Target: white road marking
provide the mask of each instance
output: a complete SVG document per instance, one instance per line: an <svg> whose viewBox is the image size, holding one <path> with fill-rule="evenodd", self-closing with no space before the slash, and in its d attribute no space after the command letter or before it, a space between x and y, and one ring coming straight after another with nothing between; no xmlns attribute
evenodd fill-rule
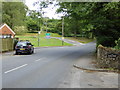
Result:
<svg viewBox="0 0 120 90"><path fill-rule="evenodd" d="M29 64L25 64L23 65L22 65L13 69L9 70L3 73L8 73L21 68L26 66L27 65Z"/></svg>
<svg viewBox="0 0 120 90"><path fill-rule="evenodd" d="M41 58L37 60L34 61L39 61L47 58Z"/></svg>
<svg viewBox="0 0 120 90"><path fill-rule="evenodd" d="M66 48L64 47L58 47L61 48Z"/></svg>

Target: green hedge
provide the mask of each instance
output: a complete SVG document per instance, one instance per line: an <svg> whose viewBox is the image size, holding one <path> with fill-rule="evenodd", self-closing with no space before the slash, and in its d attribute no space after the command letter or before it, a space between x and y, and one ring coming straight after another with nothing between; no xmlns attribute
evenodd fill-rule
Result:
<svg viewBox="0 0 120 90"><path fill-rule="evenodd" d="M97 40L97 46L101 44L102 45L106 47L113 47L117 44L115 44L115 39L112 37L100 36L102 37L98 37L96 38Z"/></svg>

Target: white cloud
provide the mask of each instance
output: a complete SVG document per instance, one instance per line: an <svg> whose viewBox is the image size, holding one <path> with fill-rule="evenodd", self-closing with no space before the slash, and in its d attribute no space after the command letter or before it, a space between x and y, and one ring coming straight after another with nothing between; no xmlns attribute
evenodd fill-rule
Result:
<svg viewBox="0 0 120 90"><path fill-rule="evenodd" d="M27 5L30 10L36 10L36 7L32 5L34 4L33 3L37 1L38 0L25 0L25 4Z"/></svg>

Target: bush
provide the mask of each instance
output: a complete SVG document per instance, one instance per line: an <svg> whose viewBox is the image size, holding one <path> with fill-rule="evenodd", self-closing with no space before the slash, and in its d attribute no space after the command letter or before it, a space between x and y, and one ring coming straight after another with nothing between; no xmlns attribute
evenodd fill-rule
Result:
<svg viewBox="0 0 120 90"><path fill-rule="evenodd" d="M120 49L120 38L114 42L116 43L115 49Z"/></svg>
<svg viewBox="0 0 120 90"><path fill-rule="evenodd" d="M14 30L16 34L22 34L27 32L28 31L26 27L24 26L14 26Z"/></svg>
<svg viewBox="0 0 120 90"><path fill-rule="evenodd" d="M114 41L115 41L113 37L109 37L104 36L100 37L97 37L97 46L101 44L102 45L106 47L114 47L116 45Z"/></svg>

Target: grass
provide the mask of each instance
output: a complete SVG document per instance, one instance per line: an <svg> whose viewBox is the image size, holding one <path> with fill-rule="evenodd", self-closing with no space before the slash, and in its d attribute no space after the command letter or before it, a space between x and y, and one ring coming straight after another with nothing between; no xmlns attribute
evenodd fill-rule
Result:
<svg viewBox="0 0 120 90"><path fill-rule="evenodd" d="M83 37L75 37L77 38L73 37L66 37L66 39L69 39L80 42L81 43L88 43L94 41L94 39L90 39Z"/></svg>
<svg viewBox="0 0 120 90"><path fill-rule="evenodd" d="M29 40L35 47L40 47L49 46L62 46L62 41L61 40L50 38L52 39L46 39L46 37L44 36L46 36L44 32L43 32L38 36L38 33L34 32L36 33L28 33L20 35L15 36L19 38L19 40ZM51 37L60 37L60 35L53 33L51 33ZM72 46L72 44L66 43L64 41L64 46ZM38 45L38 38L39 36L40 41L39 46Z"/></svg>
<svg viewBox="0 0 120 90"><path fill-rule="evenodd" d="M16 36L38 36L38 32L30 32L26 33L18 35ZM61 35L59 35L56 33L50 33L51 35L51 37L61 37ZM41 32L40 37L45 37L46 32L45 34L45 32Z"/></svg>
<svg viewBox="0 0 120 90"><path fill-rule="evenodd" d="M39 32L31 32L27 33L15 36L19 38L19 40L28 40L36 47L40 47L49 46L62 46L62 41L61 40L50 38L52 39L48 39L44 38L47 36L45 34L47 33L43 32L38 36L38 33ZM88 39L84 37L75 37L77 38L73 37L66 37L64 38L68 39L80 42L81 43L88 43L94 41L94 39ZM59 35L56 33L50 33L51 35L51 37L61 37L61 35ZM65 42L64 41L64 46L71 46L73 45ZM38 45L38 38L39 36L40 40L39 46Z"/></svg>

